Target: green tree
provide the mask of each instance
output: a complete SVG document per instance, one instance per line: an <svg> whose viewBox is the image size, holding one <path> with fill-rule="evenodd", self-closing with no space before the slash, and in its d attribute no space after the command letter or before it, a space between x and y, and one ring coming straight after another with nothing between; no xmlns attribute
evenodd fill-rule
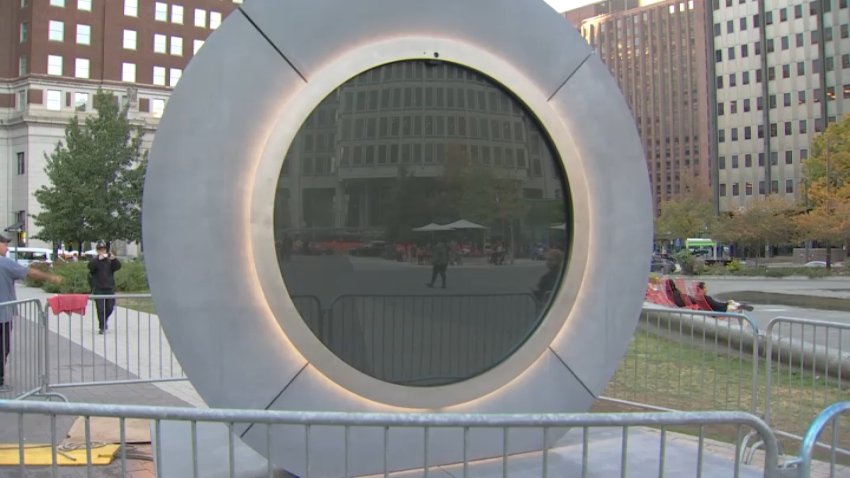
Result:
<svg viewBox="0 0 850 478"><path fill-rule="evenodd" d="M128 121L126 108L119 108L116 98L110 93L99 91L94 95L93 106L97 114L86 117L82 124L77 117L72 118L66 127L65 140L58 143L52 154L46 156L45 172L50 184L41 187L34 194L43 210L34 216L34 222L40 229L37 238L54 242L73 241L81 246L83 242L101 239L136 241L141 240L141 200L147 154L141 150L142 130Z"/></svg>
<svg viewBox="0 0 850 478"><path fill-rule="evenodd" d="M800 239L808 241L819 241L826 245L828 266L831 266L831 245L848 244L847 224L847 203L850 199L850 114L840 121L830 124L823 133L814 138L811 146L812 154L804 165L803 171L805 188L805 213L795 219L800 232Z"/></svg>
<svg viewBox="0 0 850 478"><path fill-rule="evenodd" d="M663 202L660 206L660 212L655 221L655 233L657 239L671 241L679 238L700 237L704 234L712 234L715 228L717 220L712 204L708 200L696 195L691 195Z"/></svg>
<svg viewBox="0 0 850 478"><path fill-rule="evenodd" d="M723 242L747 246L757 251L757 256L765 246L787 244L793 241L796 234L795 229L795 222L792 218L796 211L792 203L776 195L769 195L764 199L756 201L743 211L724 218L717 229L716 237Z"/></svg>

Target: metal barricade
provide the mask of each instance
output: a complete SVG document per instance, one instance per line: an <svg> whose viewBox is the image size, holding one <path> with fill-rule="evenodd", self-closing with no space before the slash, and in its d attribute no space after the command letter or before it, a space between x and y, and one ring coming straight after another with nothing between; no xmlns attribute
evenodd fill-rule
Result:
<svg viewBox="0 0 850 478"><path fill-rule="evenodd" d="M382 380L413 385L424 385L469 377L482 372L506 358L532 333L540 319L538 305L533 295L524 294L420 295L343 295L334 299L327 313L313 331L331 351L354 367Z"/></svg>
<svg viewBox="0 0 850 478"><path fill-rule="evenodd" d="M847 463L850 456L850 438L840 435L839 430L850 428L850 402L845 401L833 404L822 411L811 424L802 441L798 458L788 463L788 467L794 467L798 469L800 478L810 478L813 473L813 458L818 447L826 448L824 454L828 460L828 477L850 476L850 464ZM825 434L829 435L829 442L825 444L821 438ZM838 463L842 454L844 463Z"/></svg>
<svg viewBox="0 0 850 478"><path fill-rule="evenodd" d="M847 389L850 384L850 324L785 317L776 317L769 322L765 334L766 378L764 419L781 435L800 440L808 424L824 407L847 397ZM844 440L850 440L850 426L841 432Z"/></svg>
<svg viewBox="0 0 850 478"><path fill-rule="evenodd" d="M640 321L629 349L613 379L604 393L603 399L644 408L663 410L737 410L757 413L759 386L759 335L757 326L747 315L654 307L643 308Z"/></svg>
<svg viewBox="0 0 850 478"><path fill-rule="evenodd" d="M45 343L45 389L91 385L186 380L185 374L176 359L161 328L158 317L154 312L150 294L115 294L90 297L84 314L53 314L49 305L44 308L45 327L47 331ZM99 333L97 314L98 303L108 306L105 301L114 301L115 305L103 334Z"/></svg>
<svg viewBox="0 0 850 478"><path fill-rule="evenodd" d="M0 370L0 382L3 386L0 390L0 399L24 398L40 391L42 382L43 358L43 345L42 310L41 303L35 299L0 302Z"/></svg>
<svg viewBox="0 0 850 478"><path fill-rule="evenodd" d="M28 424L38 419L51 425L51 476L59 476L57 436L64 436L56 424L68 421L62 417L82 416L85 423L84 443L77 444L83 450L87 476L92 476L92 455L97 454L90 433L90 421L95 417L116 417L117 462L109 471L126 477L129 467L125 428L129 419L150 419L153 443L162 443L162 429L174 422L185 423L181 444L176 447L155 446L152 452L156 476L167 476L162 465L168 454L179 454L188 467L182 476L203 476L211 459L215 461L217 476L237 476L235 428L250 424L272 438L277 427L303 427L303 443L268 444L264 454L274 457L275 446L293 446L303 450L304 476L353 476L353 450L365 451L383 476L390 475L390 451L395 433L416 434L419 438L415 450L420 473L449 474L453 476L478 476L485 468L488 476L631 476L634 469L641 475L676 476L780 476L777 442L771 430L759 417L743 412L697 412L613 414L503 414L499 415L418 413L410 414L201 409L33 402L27 401L0 401L0 432L17 440L19 461L14 463L23 477L27 471L25 447L34 445ZM760 467L746 466L739 460L737 451L723 455L713 449L718 445L706 437L716 426L737 428L739 434L752 430L765 442L763 462ZM568 434L543 451L513 455L507 453L513 433L538 433L544 444L557 429L571 428ZM447 429L460 438L456 452L460 459L453 465L432 465L431 453ZM208 422L224 425L225 435L219 448L199 447L199 427ZM479 462L468 459L480 439L492 441L494 437L503 443L501 454ZM366 444L351 442L363 430L376 433L377 439ZM694 435L689 437L672 431L670 427L693 427ZM277 476L272 462L264 463L266 476ZM340 443L328 443L328 430L335 430L334 436Z"/></svg>

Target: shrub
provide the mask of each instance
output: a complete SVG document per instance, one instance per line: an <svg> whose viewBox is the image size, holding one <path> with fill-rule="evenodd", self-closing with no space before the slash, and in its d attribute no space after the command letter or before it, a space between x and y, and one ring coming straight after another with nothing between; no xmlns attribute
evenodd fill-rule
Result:
<svg viewBox="0 0 850 478"><path fill-rule="evenodd" d="M122 262L122 268L115 273L116 292L145 292L149 290L144 265L141 261L134 260Z"/></svg>
<svg viewBox="0 0 850 478"><path fill-rule="evenodd" d="M88 264L85 260L81 262L56 262L52 270L54 274L60 275L63 279L61 284L39 281L28 278L25 283L29 286L40 287L48 293L90 293L89 275ZM137 261L122 261L122 268L115 273L116 292L147 292L149 289L143 262ZM34 266L45 272L51 269L45 264L38 264Z"/></svg>
<svg viewBox="0 0 850 478"><path fill-rule="evenodd" d="M730 273L734 273L738 272L742 269L742 265L740 261L737 259L733 259L732 261L728 263L725 267Z"/></svg>
<svg viewBox="0 0 850 478"><path fill-rule="evenodd" d="M682 268L682 272L689 275L694 274L695 270L695 259L688 249L684 249L674 254L674 259L680 264Z"/></svg>

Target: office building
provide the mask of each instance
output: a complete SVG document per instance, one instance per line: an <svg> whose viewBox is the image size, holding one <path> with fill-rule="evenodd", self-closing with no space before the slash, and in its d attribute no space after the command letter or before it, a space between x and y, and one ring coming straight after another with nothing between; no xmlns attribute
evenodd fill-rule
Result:
<svg viewBox="0 0 850 478"><path fill-rule="evenodd" d="M46 245L30 237L36 233L31 216L41 210L32 193L48 182L44 172L45 158L62 138L69 119L75 115L82 119L93 112L91 99L98 89L110 91L128 108L131 121L144 127L148 146L172 89L177 84L187 64L206 39L242 0L4 0L0 5L0 181L6 193L0 195L0 227L19 222L24 226L19 238L22 244Z"/></svg>

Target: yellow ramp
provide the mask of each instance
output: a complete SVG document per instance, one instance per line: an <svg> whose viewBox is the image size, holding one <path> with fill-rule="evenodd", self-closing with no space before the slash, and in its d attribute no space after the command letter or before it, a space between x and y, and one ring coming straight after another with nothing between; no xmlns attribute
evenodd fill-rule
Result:
<svg viewBox="0 0 850 478"><path fill-rule="evenodd" d="M26 444L24 448L24 464L28 466L52 466L52 447L48 444ZM56 454L57 464L63 466L85 466L87 462L86 448L66 449L59 445ZM91 465L107 465L112 462L121 445L106 444L91 447ZM17 444L0 444L0 466L14 466L20 464L20 450Z"/></svg>

